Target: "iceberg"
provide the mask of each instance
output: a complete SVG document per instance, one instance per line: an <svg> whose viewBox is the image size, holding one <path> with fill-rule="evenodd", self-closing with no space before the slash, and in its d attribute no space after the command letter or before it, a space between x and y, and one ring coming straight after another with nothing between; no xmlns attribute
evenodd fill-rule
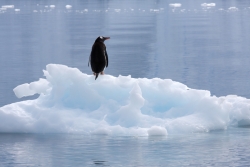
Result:
<svg viewBox="0 0 250 167"><path fill-rule="evenodd" d="M43 72L45 76L37 81L20 85L14 88L14 92L18 98L40 94L37 99L18 102L6 105L0 108L0 133L79 133L89 135L137 136L163 136L175 134L207 132L215 130L224 130L230 127L250 125L250 99L233 95L224 96L220 97L212 96L208 90L202 90L192 89L181 83L166 79L154 78L150 79L146 78L133 78L130 76L120 76L102 75L96 81L93 75L89 75L82 72L76 68L71 68L64 65L52 64L48 64Z"/></svg>

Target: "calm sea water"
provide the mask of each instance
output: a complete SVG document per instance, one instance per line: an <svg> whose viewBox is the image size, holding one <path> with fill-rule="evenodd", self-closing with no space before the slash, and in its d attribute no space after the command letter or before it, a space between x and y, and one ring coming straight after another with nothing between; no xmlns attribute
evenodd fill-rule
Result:
<svg viewBox="0 0 250 167"><path fill-rule="evenodd" d="M206 1L194 0L186 1L180 0L182 7L170 7L169 3L176 3L176 1L144 1L140 0L134 1L54 1L12 0L10 1L0 1L0 7L6 5L15 5L7 9L2 7L0 13L0 106L26 99L17 99L12 90L17 85L37 80L43 75L42 71L48 63L63 64L72 67L79 68L82 72L91 74L91 70L87 65L90 52L93 42L100 35L112 37L106 44L110 62L105 72L114 76L123 75L132 75L132 77L167 78L183 83L192 88L210 90L212 94L219 96L232 94L250 98L250 46L250 1L246 0L241 1L233 0L229 1L215 0L216 6L206 7L200 5ZM212 132L205 134L195 134L184 136L169 136L165 138L87 136L67 134L0 134L0 166L248 166L250 157L249 136L250 130L246 128L237 128L226 131ZM67 9L65 5L73 6Z"/></svg>
<svg viewBox="0 0 250 167"><path fill-rule="evenodd" d="M246 128L239 128L221 132L221 131L202 134L184 135L161 137L120 137L96 136L87 136L76 134L1 134L0 139L0 166L60 166L64 167L79 166L122 166L131 167L174 166L215 166L219 167L224 166L232 167L249 166L250 151L249 147L250 137L250 129Z"/></svg>

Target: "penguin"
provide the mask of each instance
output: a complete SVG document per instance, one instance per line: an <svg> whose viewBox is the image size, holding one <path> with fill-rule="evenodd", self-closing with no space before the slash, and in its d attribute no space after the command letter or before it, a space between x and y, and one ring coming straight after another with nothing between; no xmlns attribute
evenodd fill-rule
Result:
<svg viewBox="0 0 250 167"><path fill-rule="evenodd" d="M104 74L103 70L104 72L105 67L108 67L108 55L106 49L106 45L105 47L104 41L110 39L110 37L107 37L99 36L95 41L92 47L92 50L89 59L88 67L90 62L92 71L95 76L95 80L96 80L99 74L103 75Z"/></svg>

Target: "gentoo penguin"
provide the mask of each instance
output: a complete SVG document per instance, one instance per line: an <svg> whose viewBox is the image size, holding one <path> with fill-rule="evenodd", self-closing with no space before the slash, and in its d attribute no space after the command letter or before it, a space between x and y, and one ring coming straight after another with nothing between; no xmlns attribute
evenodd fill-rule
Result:
<svg viewBox="0 0 250 167"><path fill-rule="evenodd" d="M106 49L106 47L104 43L105 40L110 39L110 37L107 37L99 36L95 41L92 47L92 50L90 55L89 60L91 67L92 70L94 75L96 76L95 78L96 80L100 72L102 76L105 73L103 72L105 67L108 67L108 55ZM88 65L89 67L89 62Z"/></svg>

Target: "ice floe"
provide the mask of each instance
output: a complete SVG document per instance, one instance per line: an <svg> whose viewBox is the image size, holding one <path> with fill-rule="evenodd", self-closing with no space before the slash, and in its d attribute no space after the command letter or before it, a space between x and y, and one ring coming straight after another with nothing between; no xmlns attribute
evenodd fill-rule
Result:
<svg viewBox="0 0 250 167"><path fill-rule="evenodd" d="M42 78L37 81L20 85L13 89L15 93L19 98L36 94L41 94L37 99L18 102L7 105L0 108L0 132L37 133L78 133L108 135L125 135L142 136L167 135L184 133L207 132L214 130L223 130L233 126L241 126L250 125L250 100L243 97L232 95L220 97L212 96L208 90L202 90L192 89L181 83L166 79L154 78L150 79L146 78L131 78L131 76L120 76L102 75L96 81L93 75L88 75L75 68L71 68L63 65L53 64L49 64L44 71L45 78Z"/></svg>

